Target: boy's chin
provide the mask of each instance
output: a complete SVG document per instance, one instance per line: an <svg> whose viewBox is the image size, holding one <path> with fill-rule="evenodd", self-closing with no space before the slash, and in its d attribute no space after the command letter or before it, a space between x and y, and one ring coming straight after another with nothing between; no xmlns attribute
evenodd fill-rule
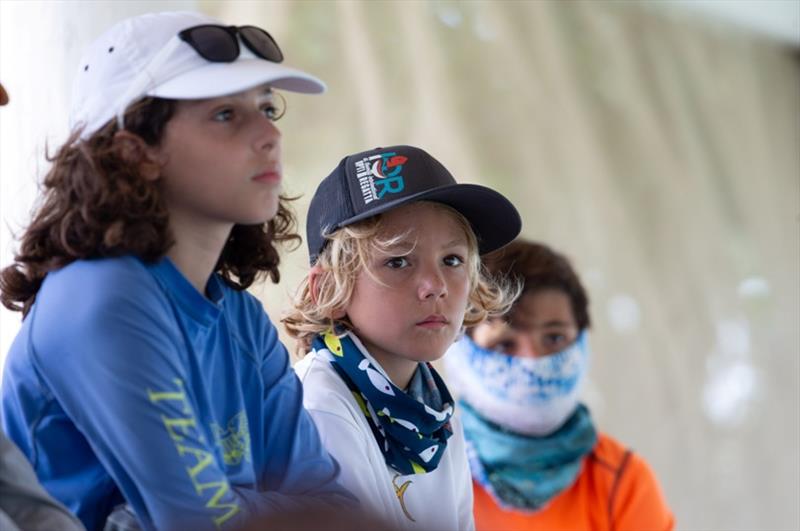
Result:
<svg viewBox="0 0 800 531"><path fill-rule="evenodd" d="M436 337L420 338L418 343L420 348L424 350L424 354L420 354L426 359L419 361L434 361L443 357L452 344L456 341L458 334L447 331L441 331Z"/></svg>
<svg viewBox="0 0 800 531"><path fill-rule="evenodd" d="M236 224L247 225L261 225L271 220L276 216L279 209L279 204L277 200L273 201L270 201L265 204L261 205L257 209L253 209L243 214Z"/></svg>
<svg viewBox="0 0 800 531"><path fill-rule="evenodd" d="M420 362L432 362L436 361L440 359L444 356L447 351L449 344L445 348L435 347L428 348L421 352L415 352L411 358L415 361Z"/></svg>

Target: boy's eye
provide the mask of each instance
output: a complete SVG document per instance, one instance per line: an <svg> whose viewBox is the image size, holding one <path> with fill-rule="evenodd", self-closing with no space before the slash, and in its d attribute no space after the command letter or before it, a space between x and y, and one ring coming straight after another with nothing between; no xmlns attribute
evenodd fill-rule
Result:
<svg viewBox="0 0 800 531"><path fill-rule="evenodd" d="M557 333L551 333L545 335L543 339L544 346L550 348L556 348L566 343L567 339L565 335Z"/></svg>
<svg viewBox="0 0 800 531"><path fill-rule="evenodd" d="M276 121L280 119L283 115L285 111L272 104L264 105L261 109L265 116L272 121Z"/></svg>
<svg viewBox="0 0 800 531"><path fill-rule="evenodd" d="M456 267L464 263L464 259L457 255L450 255L445 257L443 261L445 265L452 267Z"/></svg>
<svg viewBox="0 0 800 531"><path fill-rule="evenodd" d="M233 111L230 109L223 109L216 112L213 116L212 120L219 122L227 122L231 120L233 116Z"/></svg>
<svg viewBox="0 0 800 531"><path fill-rule="evenodd" d="M516 343L512 340L508 339L509 340L502 340L496 343L491 349L497 351L504 353L510 353L514 351L516 347Z"/></svg>
<svg viewBox="0 0 800 531"><path fill-rule="evenodd" d="M392 269L399 269L405 267L409 265L407 258L403 257L395 257L388 259L385 263L386 266Z"/></svg>

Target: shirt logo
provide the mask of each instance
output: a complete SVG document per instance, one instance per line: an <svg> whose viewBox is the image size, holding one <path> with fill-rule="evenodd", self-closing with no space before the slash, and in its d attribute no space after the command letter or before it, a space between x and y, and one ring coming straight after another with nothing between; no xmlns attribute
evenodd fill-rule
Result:
<svg viewBox="0 0 800 531"><path fill-rule="evenodd" d="M410 514L406 507L404 497L407 490L409 486L413 483L411 480L407 480L399 486L396 484L396 480L400 477L400 474L396 474L392 479L392 483L395 490L395 493L399 501L401 507L406 517L413 522L415 522L415 520Z"/></svg>
<svg viewBox="0 0 800 531"><path fill-rule="evenodd" d="M241 464L242 460L251 462L250 442L250 437L247 418L244 409L229 420L227 429L223 429L215 423L211 427L216 440L217 445L223 450L223 458L226 465L231 466L235 466Z"/></svg>
<svg viewBox="0 0 800 531"><path fill-rule="evenodd" d="M407 157L398 155L394 151L367 157L355 162L356 172L360 188L365 204L382 199L387 193L392 194L401 192L404 188L404 179L402 175L403 164L408 161Z"/></svg>

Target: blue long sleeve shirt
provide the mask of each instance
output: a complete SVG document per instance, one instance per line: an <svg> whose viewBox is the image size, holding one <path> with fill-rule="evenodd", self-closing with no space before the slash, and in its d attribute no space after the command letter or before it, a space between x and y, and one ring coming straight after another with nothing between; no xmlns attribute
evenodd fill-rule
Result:
<svg viewBox="0 0 800 531"><path fill-rule="evenodd" d="M113 507L127 500L145 529L200 529L233 527L252 515L296 509L309 500L353 505L353 497L337 483L338 466L323 447L313 422L302 406L302 391L277 332L258 301L252 295L229 288L218 275L211 276L205 297L166 258L152 265L131 257L75 262L47 276L10 350L5 367L2 390L2 423L7 434L29 458L45 489L75 513L89 530L101 528Z"/></svg>

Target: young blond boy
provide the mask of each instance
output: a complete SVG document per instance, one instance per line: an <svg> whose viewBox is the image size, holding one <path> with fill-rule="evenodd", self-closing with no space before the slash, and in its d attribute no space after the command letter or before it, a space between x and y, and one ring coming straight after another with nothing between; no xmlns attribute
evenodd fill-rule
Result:
<svg viewBox="0 0 800 531"><path fill-rule="evenodd" d="M304 406L310 411L326 447L341 465L341 483L358 496L363 506L401 529L473 529L471 483L462 428L453 415L454 400L430 362L441 358L465 326L471 326L506 310L516 293L482 275L479 254L502 247L519 233L521 222L515 207L502 195L486 187L456 183L451 174L427 152L407 145L369 150L345 157L331 174L321 182L309 207L307 234L312 269L301 286L292 313L283 320L289 332L309 354L294 367L304 387Z"/></svg>

